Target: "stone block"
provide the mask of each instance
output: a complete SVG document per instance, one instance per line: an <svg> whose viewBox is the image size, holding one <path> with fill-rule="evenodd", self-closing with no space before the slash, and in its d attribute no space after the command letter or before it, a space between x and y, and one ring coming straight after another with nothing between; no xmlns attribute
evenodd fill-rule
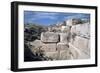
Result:
<svg viewBox="0 0 100 73"><path fill-rule="evenodd" d="M69 46L67 43L57 43L57 50L66 50L70 47Z"/></svg>
<svg viewBox="0 0 100 73"><path fill-rule="evenodd" d="M78 48L82 50L88 50L89 46L88 48L89 40L87 39L83 38L79 36L76 36L74 42L73 40L73 45Z"/></svg>
<svg viewBox="0 0 100 73"><path fill-rule="evenodd" d="M59 35L57 33L51 32L44 32L42 33L41 34L41 41L47 43L55 43L59 41Z"/></svg>
<svg viewBox="0 0 100 73"><path fill-rule="evenodd" d="M80 24L72 26L71 31L71 33L75 33L80 36L82 36L88 38L90 37L90 24L88 23L83 23L85 24Z"/></svg>
<svg viewBox="0 0 100 73"><path fill-rule="evenodd" d="M49 52L45 52L45 56L53 59L54 60L68 60L73 59L72 55L69 50L59 50L61 51Z"/></svg>
<svg viewBox="0 0 100 73"><path fill-rule="evenodd" d="M90 41L87 39L77 36L76 36L74 41L72 42L73 46L74 46L82 52L80 53L81 55L80 59L82 57L83 59L83 57L86 58L90 56ZM85 57L85 56L86 56L87 57Z"/></svg>
<svg viewBox="0 0 100 73"><path fill-rule="evenodd" d="M46 52L52 52L56 51L57 46L56 43L43 43L42 46L42 48L40 48Z"/></svg>

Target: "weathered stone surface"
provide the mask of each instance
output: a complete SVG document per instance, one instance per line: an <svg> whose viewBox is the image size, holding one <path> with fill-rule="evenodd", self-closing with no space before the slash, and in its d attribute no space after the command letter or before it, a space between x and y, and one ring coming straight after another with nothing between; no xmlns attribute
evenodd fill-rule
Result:
<svg viewBox="0 0 100 73"><path fill-rule="evenodd" d="M45 56L46 56L53 59L54 60L68 60L73 59L73 57L71 53L70 54L70 50L59 50L61 51L49 52L45 52Z"/></svg>
<svg viewBox="0 0 100 73"><path fill-rule="evenodd" d="M30 42L31 48L30 49L32 52L34 54L40 50L42 46L43 42L42 44L41 40L36 40L32 42Z"/></svg>
<svg viewBox="0 0 100 73"><path fill-rule="evenodd" d="M91 56L85 53L86 52L81 52L81 53L78 57L78 59L89 59L90 57Z"/></svg>
<svg viewBox="0 0 100 73"><path fill-rule="evenodd" d="M80 50L81 51L81 55L78 57L82 58L88 58L90 55L90 41L87 39L77 36L76 35L75 39L72 44L74 45L72 46L74 46ZM82 57L80 57L80 56L81 56Z"/></svg>
<svg viewBox="0 0 100 73"><path fill-rule="evenodd" d="M88 48L89 49L85 50L89 52L86 54L90 55L90 51L91 47L90 48L91 43L89 39L88 41Z"/></svg>
<svg viewBox="0 0 100 73"><path fill-rule="evenodd" d="M68 50L69 46L67 43L57 43L57 50Z"/></svg>
<svg viewBox="0 0 100 73"><path fill-rule="evenodd" d="M56 43L44 43L43 45L42 43L42 48L40 48L46 52L52 52L56 51L56 47L57 47Z"/></svg>
<svg viewBox="0 0 100 73"><path fill-rule="evenodd" d="M30 42L30 46L31 45L35 48L37 48L41 46L42 46L43 42L42 44L41 40L36 40L32 42Z"/></svg>
<svg viewBox="0 0 100 73"><path fill-rule="evenodd" d="M31 49L31 51L34 55L42 57L43 55L45 61L46 60L64 60L79 59L86 59L90 58L91 55L90 54L91 47L90 46L91 42L90 44L90 24L88 19L87 22L82 22L81 19L69 19L71 20L67 20L63 22L59 23L56 25L51 26L47 28L46 26L45 31L46 32L42 32L41 35L41 40L36 40L32 42L29 42L27 43L28 49Z"/></svg>
<svg viewBox="0 0 100 73"><path fill-rule="evenodd" d="M59 41L59 35L57 33L51 32L44 32L42 33L41 34L41 41L44 42L49 43L47 42L51 43L49 42L55 43Z"/></svg>
<svg viewBox="0 0 100 73"><path fill-rule="evenodd" d="M78 48L82 50L87 50L88 48L88 43L89 45L88 41L89 43L88 39L83 38L78 36L76 36L74 41L72 42L74 42L73 45Z"/></svg>
<svg viewBox="0 0 100 73"><path fill-rule="evenodd" d="M56 52L45 52L45 56L53 59L53 60L57 60L58 55L58 51L54 51Z"/></svg>
<svg viewBox="0 0 100 73"><path fill-rule="evenodd" d="M68 43L70 39L70 33L60 33L60 42L63 43Z"/></svg>
<svg viewBox="0 0 100 73"><path fill-rule="evenodd" d="M68 60L73 59L73 57L70 51L71 50L61 50L60 53L60 57L59 55L58 60Z"/></svg>
<svg viewBox="0 0 100 73"><path fill-rule="evenodd" d="M71 55L72 55L72 59L78 59L78 58L80 55L80 51L78 51L74 48L71 46L69 47L70 51Z"/></svg>
<svg viewBox="0 0 100 73"><path fill-rule="evenodd" d="M88 38L90 37L90 24L88 23L84 23L86 24L80 24L73 26L72 25L71 32L72 33L76 33L76 34L81 36L85 38L85 37Z"/></svg>

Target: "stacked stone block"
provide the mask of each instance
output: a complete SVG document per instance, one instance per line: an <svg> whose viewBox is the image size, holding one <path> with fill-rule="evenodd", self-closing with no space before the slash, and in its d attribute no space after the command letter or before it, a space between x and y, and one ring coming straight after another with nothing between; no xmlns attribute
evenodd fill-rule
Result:
<svg viewBox="0 0 100 73"><path fill-rule="evenodd" d="M74 22L71 20L67 22L66 26L63 26L61 30L63 32L50 32L52 31L42 32L41 35L41 40L36 40L32 42L31 43L32 46L33 44L34 48L38 48L44 51L45 56L52 58L54 60L63 60L78 59L85 59L90 58L90 33L89 35L90 31L90 25L89 23L81 24L75 24L78 23L78 20L74 20ZM33 49L32 49L33 51L35 50Z"/></svg>

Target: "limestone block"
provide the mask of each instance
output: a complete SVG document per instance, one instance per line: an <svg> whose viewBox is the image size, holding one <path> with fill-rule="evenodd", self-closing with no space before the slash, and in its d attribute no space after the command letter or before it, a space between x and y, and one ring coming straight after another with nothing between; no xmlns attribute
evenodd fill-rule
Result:
<svg viewBox="0 0 100 73"><path fill-rule="evenodd" d="M64 43L68 43L70 39L70 33L60 33L60 42Z"/></svg>
<svg viewBox="0 0 100 73"><path fill-rule="evenodd" d="M67 43L57 43L57 50L66 50L70 47L69 46Z"/></svg>
<svg viewBox="0 0 100 73"><path fill-rule="evenodd" d="M76 36L74 41L72 42L74 42L74 46L75 46L80 49L87 50L88 48L88 43L89 45L88 41L89 40L78 36Z"/></svg>
<svg viewBox="0 0 100 73"><path fill-rule="evenodd" d="M85 24L80 24L72 26L71 31L71 33L76 33L78 35L89 38L90 36L90 24L88 23L83 23Z"/></svg>
<svg viewBox="0 0 100 73"><path fill-rule="evenodd" d="M51 52L56 51L56 47L57 47L56 43L43 43L42 46L42 48L40 48L46 52Z"/></svg>
<svg viewBox="0 0 100 73"><path fill-rule="evenodd" d="M59 35L57 33L51 32L44 32L42 33L41 34L41 41L46 43L50 42L49 43L53 42L51 43L55 43L59 41Z"/></svg>

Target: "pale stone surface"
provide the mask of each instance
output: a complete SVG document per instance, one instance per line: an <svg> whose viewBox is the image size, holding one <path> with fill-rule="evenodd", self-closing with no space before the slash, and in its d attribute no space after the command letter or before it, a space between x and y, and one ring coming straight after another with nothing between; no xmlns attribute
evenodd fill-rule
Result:
<svg viewBox="0 0 100 73"><path fill-rule="evenodd" d="M61 29L62 32L65 33L70 32L71 27L69 26L62 26Z"/></svg>
<svg viewBox="0 0 100 73"><path fill-rule="evenodd" d="M73 59L78 59L79 55L80 55L79 51L76 50L76 49L71 46L70 45L69 49Z"/></svg>
<svg viewBox="0 0 100 73"><path fill-rule="evenodd" d="M53 59L53 60L57 60L58 55L58 51L54 51L56 52L45 52L45 56Z"/></svg>
<svg viewBox="0 0 100 73"><path fill-rule="evenodd" d="M88 42L88 49L84 52L88 53L86 54L90 56L90 53L91 49L90 51L91 47L90 48L91 43L89 39Z"/></svg>
<svg viewBox="0 0 100 73"><path fill-rule="evenodd" d="M80 50L81 52L81 56L78 57L80 58L88 58L90 55L90 43L89 45L90 41L89 40L78 36L76 36L75 39L72 44L74 45L72 46L74 46Z"/></svg>
<svg viewBox="0 0 100 73"><path fill-rule="evenodd" d="M67 33L60 33L60 42L64 43L68 43L70 39L70 33L69 32Z"/></svg>
<svg viewBox="0 0 100 73"><path fill-rule="evenodd" d="M32 52L34 54L40 50L42 46L43 42L42 44L41 40L36 40L32 42L30 42L31 48L30 49Z"/></svg>
<svg viewBox="0 0 100 73"><path fill-rule="evenodd" d="M42 32L41 35L41 40L36 40L32 42L30 42L30 45L32 45L32 48L31 49L33 53L40 51L38 50L43 50L44 53L46 57L49 57L53 59L54 60L63 60L78 59L86 59L90 58L90 38L89 40L90 36L90 24L88 23L82 24L78 24L76 25L75 23L78 23L78 21L73 22L73 21L69 23L69 25L59 27L59 30L61 30L61 32L56 32L58 31L58 27L56 28L55 26L53 29L49 29L53 31L51 32L52 31L46 32ZM75 24L74 26L73 23ZM71 27L72 25L72 29Z"/></svg>
<svg viewBox="0 0 100 73"><path fill-rule="evenodd" d="M60 53L60 57L59 55L58 60L69 60L73 59L73 57L70 51L71 50L61 50Z"/></svg>
<svg viewBox="0 0 100 73"><path fill-rule="evenodd" d="M32 42L30 42L30 46L31 45L35 48L37 48L41 46L42 46L43 42L42 44L41 40L36 40Z"/></svg>
<svg viewBox="0 0 100 73"><path fill-rule="evenodd" d="M31 47L32 50L41 48L42 46L42 44L41 40L34 40L36 41L30 42L30 45L32 45L32 49Z"/></svg>
<svg viewBox="0 0 100 73"><path fill-rule="evenodd" d="M45 43L49 42L50 44L50 42L55 43L59 41L59 35L57 33L51 32L45 32L41 33L41 41L43 42L47 42Z"/></svg>
<svg viewBox="0 0 100 73"><path fill-rule="evenodd" d="M90 57L91 56L85 53L86 52L81 52L81 53L78 57L78 59L89 59Z"/></svg>
<svg viewBox="0 0 100 73"><path fill-rule="evenodd" d="M73 45L73 48L70 44L70 48L69 48L73 57L73 59L86 59L90 58L90 56L89 51L84 52L86 51L84 50L82 50L78 48ZM86 54L86 52L87 52L87 53Z"/></svg>
<svg viewBox="0 0 100 73"><path fill-rule="evenodd" d="M69 46L67 43L57 43L57 50L68 50Z"/></svg>
<svg viewBox="0 0 100 73"><path fill-rule="evenodd" d="M46 52L52 52L56 51L56 47L57 47L56 43L43 43L42 46L42 48L40 48Z"/></svg>
<svg viewBox="0 0 100 73"><path fill-rule="evenodd" d="M81 38L83 37L76 36L74 41L72 42L74 42L73 45L78 48L82 50L87 50L88 48L88 43L89 45L88 40L89 39Z"/></svg>
<svg viewBox="0 0 100 73"><path fill-rule="evenodd" d="M76 34L81 36L85 38L85 37L88 38L90 37L90 24L88 23L84 23L86 24L80 24L72 26L71 31L71 33L76 33Z"/></svg>
<svg viewBox="0 0 100 73"><path fill-rule="evenodd" d="M73 34L77 34L74 36L74 39L73 37L71 42L75 48L76 47L80 52L80 53L77 58L80 59L85 59L90 58L90 24L88 23L83 23L85 24L80 24L72 26L71 31L72 36Z"/></svg>

